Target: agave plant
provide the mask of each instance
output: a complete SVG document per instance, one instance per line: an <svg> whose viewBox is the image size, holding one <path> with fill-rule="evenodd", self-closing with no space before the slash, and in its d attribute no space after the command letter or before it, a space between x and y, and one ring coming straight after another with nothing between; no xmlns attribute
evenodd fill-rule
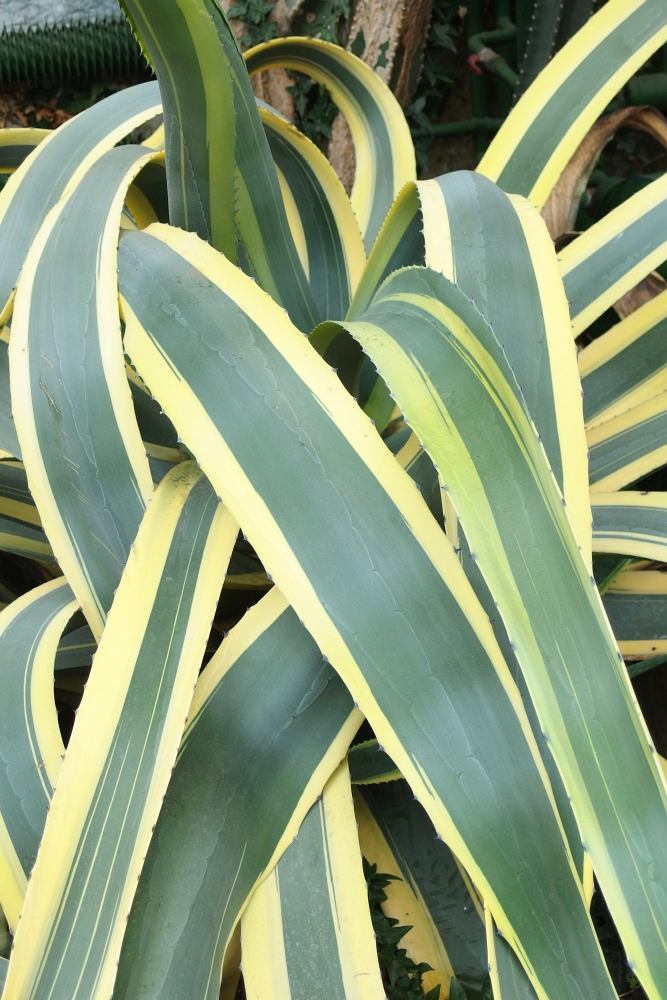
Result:
<svg viewBox="0 0 667 1000"><path fill-rule="evenodd" d="M611 97L667 38L664 0L610 0L555 57L514 108L477 170L417 182L410 133L394 96L367 65L331 43L301 38L277 39L242 54L216 0L125 0L125 10L158 78L105 99L51 134L5 129L2 148L8 164L23 159L0 195L0 303L2 307L2 547L31 560L46 581L11 601L0 615L0 813L0 902L15 937L3 1000L204 999L234 996L241 960L247 997L393 997L408 966L432 999L488 996L487 963L495 999L605 1000L616 996L588 913L594 872L622 937L629 963L651 1000L667 999L667 787L592 573L592 552L615 554L604 601L627 654L660 653L645 613L661 584L647 564L665 559L667 508L663 495L623 489L666 462L667 430L662 333L667 317L666 294L654 298L581 353L584 406L573 338L667 257L664 223L667 183L655 180L557 255L540 211ZM256 103L248 75L273 66L298 70L326 86L351 127L358 169L350 200L321 152L273 109ZM390 877L384 914L406 961L380 973L361 855ZM57 690L83 695L65 752L53 702L54 670ZM161 111L165 126L142 146L122 141ZM376 738L350 746L365 717Z"/></svg>

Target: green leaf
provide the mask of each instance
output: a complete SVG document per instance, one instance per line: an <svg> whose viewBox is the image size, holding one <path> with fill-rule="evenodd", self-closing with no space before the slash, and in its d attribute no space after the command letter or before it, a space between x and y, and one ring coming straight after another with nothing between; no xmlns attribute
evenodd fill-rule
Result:
<svg viewBox="0 0 667 1000"><path fill-rule="evenodd" d="M126 192L143 165L160 154L136 145L123 145L94 160L70 198L62 200L40 232L29 253L23 272L15 309L10 351L15 419L28 463L30 489L37 499L42 524L92 629L98 638L153 488L144 446L138 431L126 377L117 307L115 260L118 229Z"/></svg>
<svg viewBox="0 0 667 1000"><path fill-rule="evenodd" d="M572 345L569 314L551 240L542 221L523 199L511 199L479 173L459 171L406 187L394 204L369 259L369 263L347 318L358 317L382 279L399 267L424 261L456 282L477 307L492 328L514 372L529 411L537 427L556 478L565 495L583 550L589 550L590 510L587 498L587 450L581 422L581 392ZM317 346L318 330L312 338Z"/></svg>
<svg viewBox="0 0 667 1000"><path fill-rule="evenodd" d="M456 978L452 978L450 983L449 1000L467 1000L467 995L465 990Z"/></svg>
<svg viewBox="0 0 667 1000"><path fill-rule="evenodd" d="M256 279L286 308L300 329L309 330L319 317L289 228L277 175L238 44L220 5L212 0L190 0L184 4L171 0L124 0L124 8L157 70L165 113L165 143L171 224L199 233L236 263L237 257L236 229L242 243L238 253L240 261L247 252Z"/></svg>
<svg viewBox="0 0 667 1000"><path fill-rule="evenodd" d="M665 346L667 342L667 290L642 305L610 330L579 352L578 361L584 396L584 417L589 428L612 418L663 390L667 365Z"/></svg>
<svg viewBox="0 0 667 1000"><path fill-rule="evenodd" d="M346 689L275 587L233 628L199 678L183 742L137 890L123 946L115 993L120 1000L129 1000L140 989L145 998L181 998L185 993L194 1000L217 997L224 954L239 918L259 881L268 874L297 834L299 826L346 749L362 719Z"/></svg>
<svg viewBox="0 0 667 1000"><path fill-rule="evenodd" d="M667 394L661 393L590 429L587 433L589 449L589 475L592 493L602 492L607 493L620 489L635 482L654 470L659 468L667 461Z"/></svg>
<svg viewBox="0 0 667 1000"><path fill-rule="evenodd" d="M256 285L193 235L154 225L149 231L121 236L119 270L128 352L139 372L150 372L151 386L186 443L198 442L198 456L269 572L347 684L382 743L481 890L518 937L542 989L570 996L575 978L604 998L611 989L545 783L544 770L516 689L499 652L488 618L475 598L452 549L419 494L349 394L276 305ZM551 946L571 934L577 970L569 980ZM494 836L499 826L517 851L512 862ZM516 883L517 863L534 866L535 881Z"/></svg>
<svg viewBox="0 0 667 1000"><path fill-rule="evenodd" d="M12 292L16 285L29 248L48 212L66 191L70 191L93 161L101 156L138 126L160 112L158 83L152 82L122 90L93 106L50 133L12 176L0 194L0 324L4 324L11 313Z"/></svg>
<svg viewBox="0 0 667 1000"><path fill-rule="evenodd" d="M18 128L4 127L0 133L0 167L3 172L12 172L21 165L26 158L32 153L36 146L51 134L51 129L29 128Z"/></svg>
<svg viewBox="0 0 667 1000"><path fill-rule="evenodd" d="M489 946L489 963L491 971L491 977L489 981L489 994L492 1000L537 1000L537 995L518 958L508 943L498 931L491 917L489 923L487 939ZM495 985L494 989L490 988L492 981Z"/></svg>
<svg viewBox="0 0 667 1000"><path fill-rule="evenodd" d="M413 925L402 944L411 960L427 963L433 973L428 983L440 982L444 993L453 971L461 983L478 995L487 970L485 930L481 905L469 879L445 843L439 838L423 808L415 799L406 781L401 780L390 783L365 786L355 793L360 844L365 857L374 859L384 873L401 874L401 885L392 885L381 904L384 914Z"/></svg>
<svg viewBox="0 0 667 1000"><path fill-rule="evenodd" d="M335 103L345 116L353 139L357 164L364 165L364 170L357 170L351 197L352 205L363 235L366 251L370 251L390 207L404 184L415 179L414 149L403 111L393 95L368 65L337 45L314 38L293 37L286 39L277 39L248 51L246 58L249 73L253 74L273 66L282 66L307 75L326 87Z"/></svg>
<svg viewBox="0 0 667 1000"><path fill-rule="evenodd" d="M588 552L591 514L587 496L587 457L581 410L581 392L571 340L568 310L552 244L543 222L523 199L511 199L481 175L460 171L415 185L416 200L408 198L409 188L395 203L387 223L413 211L419 223L426 259L456 278L457 285L475 303L498 339L520 386L520 397L532 414L559 485L565 488L565 497L581 546ZM516 679L549 776L577 869L583 877L584 854L581 839L567 794L548 747L507 634L484 580L464 538L448 528L448 537L460 551L464 569L491 622L506 661ZM443 504L438 479L429 456L420 449L419 462L433 471L438 496L433 501ZM368 264L380 250L384 229ZM316 329L310 340L317 345L321 335ZM375 373L375 366L366 358L367 366ZM388 392L380 377L377 382Z"/></svg>
<svg viewBox="0 0 667 1000"><path fill-rule="evenodd" d="M363 995L371 1000L384 1000L385 994L378 964L378 953L368 908L347 765L344 761L325 785L321 799L312 806L291 843L272 872L255 891L242 920L244 985L248 996L279 995L287 1000L308 996L343 997L359 995L362 976Z"/></svg>
<svg viewBox="0 0 667 1000"><path fill-rule="evenodd" d="M17 929L28 877L34 866L53 792L60 772L61 756L64 752L53 697L53 667L59 640L64 627L77 608L72 592L65 580L61 578L34 589L10 604L0 615L0 679L3 695L0 705L0 754L4 764L0 771L0 904L14 933Z"/></svg>
<svg viewBox="0 0 667 1000"><path fill-rule="evenodd" d="M667 11L661 0L646 0L630 5L624 0L609 0L554 57L515 106L479 164L478 170L508 192L524 195L541 208L574 152L593 124L622 86L667 39Z"/></svg>
<svg viewBox="0 0 667 1000"><path fill-rule="evenodd" d="M667 662L667 654L663 654L658 656L648 658L648 659L637 661L628 665L628 675L632 678L636 677L650 670Z"/></svg>
<svg viewBox="0 0 667 1000"><path fill-rule="evenodd" d="M97 649L97 644L89 627L83 626L68 633L62 637L58 645L54 667L54 671L80 671L89 669L92 664L92 659Z"/></svg>
<svg viewBox="0 0 667 1000"><path fill-rule="evenodd" d="M288 217L297 246L301 245L302 262L307 272L311 292L320 316L343 317L358 284L365 265L365 253L358 225L349 200L336 174L326 158L310 141L281 117L260 106L260 115L273 157L281 179L288 188L293 204L286 205Z"/></svg>
<svg viewBox="0 0 667 1000"><path fill-rule="evenodd" d="M0 550L31 559L37 559L44 562L51 563L56 562L55 557L43 530L28 525L20 524L11 519L0 516Z"/></svg>
<svg viewBox="0 0 667 1000"><path fill-rule="evenodd" d="M371 251L360 283L347 315L347 319L354 319L363 312L382 283L391 273L405 266L425 264L425 246L419 184L409 182L400 191L387 214Z"/></svg>
<svg viewBox="0 0 667 1000"><path fill-rule="evenodd" d="M568 792L583 841L634 965L645 986L658 994L666 968L663 933L656 928L667 925L667 915L655 867L666 857L660 846L667 828L667 793L635 704L625 669L553 477L502 350L478 311L456 286L427 269L411 269L389 279L362 320L347 325L377 365L406 418L433 459L512 641L538 716ZM637 808L652 821L644 830L641 851L632 831ZM592 724L602 703L605 707L605 730ZM616 734L610 745L605 732Z"/></svg>
<svg viewBox="0 0 667 1000"><path fill-rule="evenodd" d="M24 467L20 463L3 461L0 465L0 514L21 523L38 527L42 525L27 483L27 478Z"/></svg>
<svg viewBox="0 0 667 1000"><path fill-rule="evenodd" d="M665 222L667 218L667 177L661 177L645 187L615 209L559 252L560 267L570 307L573 335L577 336L636 284L667 258L667 241L665 237Z"/></svg>
<svg viewBox="0 0 667 1000"><path fill-rule="evenodd" d="M56 131L43 135L36 147L11 177L0 194L0 327L11 317L15 289L29 249L49 211L63 195L75 186L84 170L136 127L160 111L157 83L149 83L123 90L72 119ZM21 453L12 417L6 345L0 343L0 448L19 458ZM42 131L25 129L2 132L25 131L27 140L35 138L33 134Z"/></svg>
<svg viewBox="0 0 667 1000"><path fill-rule="evenodd" d="M11 400L9 384L9 370L8 347L4 341L0 341L0 448L19 459L21 458L21 451L17 436L11 409Z"/></svg>
<svg viewBox="0 0 667 1000"><path fill-rule="evenodd" d="M98 987L111 995L128 915L142 865L172 770L220 588L238 529L227 510L221 506L205 477L189 462L172 471L156 491L125 569L94 662L58 780L15 939L5 995L40 998L81 992L92 996Z"/></svg>
<svg viewBox="0 0 667 1000"><path fill-rule="evenodd" d="M348 752L348 760L352 784L367 784L395 780L401 777L400 772L389 756L381 749L376 739L353 745Z"/></svg>
<svg viewBox="0 0 667 1000"><path fill-rule="evenodd" d="M603 603L612 629L620 646L628 653L634 651L632 646L625 646L638 641L643 641L649 644L667 640L666 616L667 612L667 593L614 593L604 594Z"/></svg>
<svg viewBox="0 0 667 1000"><path fill-rule="evenodd" d="M122 5L158 76L165 121L165 143L170 219L173 224L198 233L227 255L232 261L236 261L236 234L234 216L234 117L233 86L225 58L226 46L237 44L229 39L226 19L215 3L160 3L158 12L154 3L124 0Z"/></svg>
<svg viewBox="0 0 667 1000"><path fill-rule="evenodd" d="M417 184L422 205L426 263L456 283L475 305L493 331L514 373L522 398L536 426L555 477L563 493L580 544L587 557L590 551L590 510L587 494L587 449L581 418L581 389L572 345L568 306L551 239L537 212L523 198L510 197L477 173L460 171Z"/></svg>

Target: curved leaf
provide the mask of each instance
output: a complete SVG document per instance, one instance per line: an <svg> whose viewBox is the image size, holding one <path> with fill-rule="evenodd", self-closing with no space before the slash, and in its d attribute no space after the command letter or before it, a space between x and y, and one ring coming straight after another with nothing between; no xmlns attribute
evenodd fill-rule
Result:
<svg viewBox="0 0 667 1000"><path fill-rule="evenodd" d="M197 233L236 262L234 132L235 127L233 83L225 61L225 51L233 41L224 36L228 30L225 17L214 2L157 3L146 0L122 0L122 6L157 74L164 115L163 139L166 157L170 220L172 224Z"/></svg>
<svg viewBox="0 0 667 1000"><path fill-rule="evenodd" d="M7 517L19 522L37 527L41 527L41 521L27 484L27 478L24 467L16 463L2 462L0 466L0 515Z"/></svg>
<svg viewBox="0 0 667 1000"><path fill-rule="evenodd" d="M240 50L222 7L215 0L123 0L123 5L152 62L156 66L167 114L165 134L171 222L208 238L234 262L238 259L231 226L234 221L242 244L238 249L240 266L247 266L246 254L259 284L287 309L293 321L302 331L310 330L319 317L290 229L276 172Z"/></svg>
<svg viewBox="0 0 667 1000"><path fill-rule="evenodd" d="M92 659L97 649L97 644L88 626L83 626L72 631L63 636L58 645L54 667L56 673L60 671L82 671L90 668L92 664Z"/></svg>
<svg viewBox="0 0 667 1000"><path fill-rule="evenodd" d="M560 251L560 269L569 302L573 336L577 337L623 295L667 258L667 240L664 235L667 222L667 177L663 176L645 187L601 219Z"/></svg>
<svg viewBox="0 0 667 1000"><path fill-rule="evenodd" d="M589 448L589 479L592 493L615 491L633 483L667 462L667 393L663 392L602 423L597 424L587 431L587 440Z"/></svg>
<svg viewBox="0 0 667 1000"><path fill-rule="evenodd" d="M0 326L5 323L11 312L12 295L29 249L48 212L64 194L72 190L92 163L137 127L161 110L157 83L151 82L119 91L66 122L46 138L14 173L0 193Z"/></svg>
<svg viewBox="0 0 667 1000"><path fill-rule="evenodd" d="M0 706L0 823L0 903L11 928L15 934L29 876L34 865L64 752L53 697L53 667L61 632L78 606L64 578L43 585L17 599L0 614L0 680L3 696Z"/></svg>
<svg viewBox="0 0 667 1000"><path fill-rule="evenodd" d="M0 173L10 173L17 169L32 152L38 144L51 135L51 129L29 128L24 127L18 128L4 127L0 132Z"/></svg>
<svg viewBox="0 0 667 1000"><path fill-rule="evenodd" d="M348 762L352 784L369 784L397 780L402 777L394 762L379 745L378 740L375 739L351 746L348 755Z"/></svg>
<svg viewBox="0 0 667 1000"><path fill-rule="evenodd" d="M620 656L552 474L502 350L481 315L457 287L432 271L413 269L390 278L362 319L347 326L374 360L402 410L432 458L464 528L471 549L502 616L542 726L569 795L584 843L627 949L628 959L649 995L659 998L666 978L667 904L658 886L667 876L657 872L667 860L661 847L667 830L667 788L658 768ZM635 816L638 809L644 818L641 845L636 836ZM492 913L495 906L482 890Z"/></svg>
<svg viewBox="0 0 667 1000"><path fill-rule="evenodd" d="M578 362L584 396L584 415L588 429L608 420L664 391L667 387L667 290L642 305L620 322L579 352Z"/></svg>
<svg viewBox="0 0 667 1000"><path fill-rule="evenodd" d="M109 151L93 163L70 198L53 210L32 246L23 271L15 311L10 349L15 419L27 462L30 487L51 545L95 634L99 637L125 562L153 488L145 450L138 431L127 381L118 319L115 262L120 216L129 186L144 165L159 154L128 144Z"/></svg>
<svg viewBox="0 0 667 1000"><path fill-rule="evenodd" d="M382 742L432 818L494 908L512 939L520 938L524 956L546 995L579 997L585 988L604 998L611 990L546 784L546 776L516 689L500 655L487 617L476 600L452 549L419 494L349 394L274 302L212 249L189 234L156 225L147 231L122 235L118 264L129 354L140 372L149 373L152 387L185 441L198 447L199 458L270 573L345 681ZM560 941L572 934L572 963L566 971L553 949L552 926ZM516 881L516 865L532 870L532 879ZM174 306L185 325L169 317Z"/></svg>
<svg viewBox="0 0 667 1000"><path fill-rule="evenodd" d="M410 264L426 263L456 283L475 304L492 328L513 369L525 402L537 427L556 478L565 495L581 546L590 558L590 509L587 496L587 450L581 417L581 392L572 345L568 310L552 244L542 220L523 198L509 197L480 174L458 171L406 187L394 204L372 253L347 319L358 318L381 283L393 271Z"/></svg>
<svg viewBox="0 0 667 1000"><path fill-rule="evenodd" d="M325 785L321 799L313 805L303 821L295 838L267 879L256 889L243 917L241 930L244 984L247 1000L298 1000L306 995L349 1000L385 1000L360 853L347 764L344 760Z"/></svg>
<svg viewBox="0 0 667 1000"><path fill-rule="evenodd" d="M597 118L626 82L667 39L667 9L661 0L609 0L553 58L513 109L487 150L477 169L508 192L524 195L541 208L574 152Z"/></svg>
<svg viewBox="0 0 667 1000"><path fill-rule="evenodd" d="M351 197L352 205L369 252L391 205L405 183L416 178L416 170L413 143L402 109L387 86L373 70L360 59L335 44L307 37L293 37L284 39L276 39L250 49L245 55L248 72L253 74L273 66L283 66L308 75L327 88L348 123L354 144L357 169Z"/></svg>
<svg viewBox="0 0 667 1000"><path fill-rule="evenodd" d="M303 246L304 265L308 274L310 287L320 315L335 318L344 316L364 269L365 253L357 222L341 183L327 159L312 142L280 116L260 107L260 115L281 181L287 188L294 208L293 236L298 228Z"/></svg>
<svg viewBox="0 0 667 1000"><path fill-rule="evenodd" d="M16 432L12 411L10 389L8 346L4 340L0 340L0 449L21 460L21 451Z"/></svg>
<svg viewBox="0 0 667 1000"><path fill-rule="evenodd" d="M6 551L30 559L35 559L49 563L56 562L55 557L44 531L40 528L18 523L12 519L0 516L0 551Z"/></svg>
<svg viewBox="0 0 667 1000"><path fill-rule="evenodd" d="M662 571L635 569L636 564L632 564L616 576L605 592L603 602L612 627L619 642L619 647L626 656L652 657L667 651L667 630L665 626L667 607L667 581ZM636 675L629 669L630 676Z"/></svg>
<svg viewBox="0 0 667 1000"><path fill-rule="evenodd" d="M342 757L362 718L346 689L278 590L274 588L233 628L199 678L177 762L141 876L126 933L114 995L122 1000L137 996L200 1000L217 998L224 955L239 918L259 881L268 874L296 835L303 818Z"/></svg>
<svg viewBox="0 0 667 1000"><path fill-rule="evenodd" d="M90 675L66 753L16 935L4 996L43 998L76 993L99 998L111 995L127 920L138 879L174 762L221 585L238 528L201 473L187 462L165 477L150 505L127 563Z"/></svg>
<svg viewBox="0 0 667 1000"><path fill-rule="evenodd" d="M516 378L522 398L536 426L555 477L564 496L581 547L590 559L590 511L587 486L587 450L581 414L581 390L571 338L567 304L551 239L536 210L522 198L507 195L481 175L463 170L419 184L420 194L428 184L429 194L422 207L427 264L439 263L439 269L472 300L492 330ZM436 199L436 184L442 197Z"/></svg>
<svg viewBox="0 0 667 1000"><path fill-rule="evenodd" d="M421 192L424 183L408 182L398 194L385 218L371 251L359 285L347 315L347 319L353 319L364 311L385 278L398 269L406 266L424 264L426 252Z"/></svg>
<svg viewBox="0 0 667 1000"><path fill-rule="evenodd" d="M487 928L487 938L489 969L493 990L493 1000L537 1000L537 995L516 956L510 946L497 929L491 915L487 912L486 918Z"/></svg>
<svg viewBox="0 0 667 1000"><path fill-rule="evenodd" d="M623 491L606 493L597 492L591 495L593 519L593 550L600 553L615 553L667 563L667 494L660 492L641 492Z"/></svg>

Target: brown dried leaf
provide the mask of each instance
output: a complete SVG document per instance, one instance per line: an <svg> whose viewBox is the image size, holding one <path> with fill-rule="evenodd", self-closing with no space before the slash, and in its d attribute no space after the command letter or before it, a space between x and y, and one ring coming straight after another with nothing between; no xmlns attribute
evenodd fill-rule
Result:
<svg viewBox="0 0 667 1000"><path fill-rule="evenodd" d="M589 178L605 145L609 142L620 127L631 127L650 134L667 149L667 119L654 108L645 106L621 109L598 120L588 133L563 171L541 213L554 240L563 233L573 229L581 196L586 187Z"/></svg>
<svg viewBox="0 0 667 1000"><path fill-rule="evenodd" d="M558 253L576 239L581 234L579 231L569 230L564 232L554 239L555 252Z"/></svg>
<svg viewBox="0 0 667 1000"><path fill-rule="evenodd" d="M654 271L636 285L616 302L613 307L622 320L646 302L660 294L667 289L667 282L659 273Z"/></svg>

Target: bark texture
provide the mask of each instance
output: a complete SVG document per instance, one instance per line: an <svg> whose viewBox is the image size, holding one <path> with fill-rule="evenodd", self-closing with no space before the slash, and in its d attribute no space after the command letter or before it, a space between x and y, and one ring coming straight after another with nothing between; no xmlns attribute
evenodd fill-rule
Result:
<svg viewBox="0 0 667 1000"><path fill-rule="evenodd" d="M407 105L418 83L422 64L424 46L430 23L432 0L359 0L354 9L346 48L365 62L391 87L402 106ZM327 155L349 194L354 178L354 149L350 132L342 115L338 115L334 122Z"/></svg>

